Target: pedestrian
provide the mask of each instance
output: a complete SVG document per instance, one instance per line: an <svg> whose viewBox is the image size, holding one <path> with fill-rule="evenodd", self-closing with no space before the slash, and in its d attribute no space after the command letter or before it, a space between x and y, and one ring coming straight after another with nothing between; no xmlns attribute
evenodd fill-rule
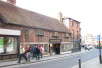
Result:
<svg viewBox="0 0 102 68"><path fill-rule="evenodd" d="M40 51L39 46L37 46L36 51L36 60L40 60Z"/></svg>
<svg viewBox="0 0 102 68"><path fill-rule="evenodd" d="M43 58L44 49L43 45L42 48L42 56Z"/></svg>
<svg viewBox="0 0 102 68"><path fill-rule="evenodd" d="M20 63L22 56L25 58L26 62L28 61L25 55L25 49L21 44L20 46L20 50L19 59L17 63Z"/></svg>
<svg viewBox="0 0 102 68"><path fill-rule="evenodd" d="M87 45L88 52L90 49L90 45Z"/></svg>
<svg viewBox="0 0 102 68"><path fill-rule="evenodd" d="M87 45L85 43L84 48L85 46L85 50L87 50Z"/></svg>
<svg viewBox="0 0 102 68"><path fill-rule="evenodd" d="M30 49L30 53L33 57L33 46L31 44L29 48Z"/></svg>
<svg viewBox="0 0 102 68"><path fill-rule="evenodd" d="M39 47L40 51L40 55L42 59L42 46L40 45Z"/></svg>
<svg viewBox="0 0 102 68"><path fill-rule="evenodd" d="M30 46L28 44L26 51L26 55L27 59L29 59L30 62Z"/></svg>
<svg viewBox="0 0 102 68"><path fill-rule="evenodd" d="M83 43L82 47L84 50L85 45Z"/></svg>
<svg viewBox="0 0 102 68"><path fill-rule="evenodd" d="M33 54L32 59L36 58L36 51L37 45L34 45L33 50Z"/></svg>

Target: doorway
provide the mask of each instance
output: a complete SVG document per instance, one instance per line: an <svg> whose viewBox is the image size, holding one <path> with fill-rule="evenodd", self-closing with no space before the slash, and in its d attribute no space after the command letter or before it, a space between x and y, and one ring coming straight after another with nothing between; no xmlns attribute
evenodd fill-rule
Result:
<svg viewBox="0 0 102 68"><path fill-rule="evenodd" d="M53 44L53 49L55 52L55 54L60 54L60 44Z"/></svg>

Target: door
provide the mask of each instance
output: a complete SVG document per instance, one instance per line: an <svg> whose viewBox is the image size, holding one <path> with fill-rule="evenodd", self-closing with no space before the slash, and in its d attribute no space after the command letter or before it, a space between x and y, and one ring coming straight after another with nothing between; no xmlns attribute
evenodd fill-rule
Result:
<svg viewBox="0 0 102 68"><path fill-rule="evenodd" d="M60 44L54 44L55 54L60 54Z"/></svg>

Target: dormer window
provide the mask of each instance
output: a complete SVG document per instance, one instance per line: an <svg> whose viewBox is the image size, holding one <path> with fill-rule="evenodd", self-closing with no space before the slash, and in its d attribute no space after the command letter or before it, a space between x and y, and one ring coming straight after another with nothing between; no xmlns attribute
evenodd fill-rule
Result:
<svg viewBox="0 0 102 68"><path fill-rule="evenodd" d="M43 36L44 34L44 30L38 29L35 30L36 35L38 35Z"/></svg>
<svg viewBox="0 0 102 68"><path fill-rule="evenodd" d="M54 32L53 35L53 36L57 37L58 36L58 32Z"/></svg>

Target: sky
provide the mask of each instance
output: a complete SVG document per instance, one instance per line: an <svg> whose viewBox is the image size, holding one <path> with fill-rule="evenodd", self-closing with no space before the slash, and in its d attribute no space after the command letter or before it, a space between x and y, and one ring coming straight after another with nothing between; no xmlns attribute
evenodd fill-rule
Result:
<svg viewBox="0 0 102 68"><path fill-rule="evenodd" d="M92 34L93 35L97 35L102 34L101 30L102 28L101 21L102 23L101 17L102 19L102 3L101 5L102 1L100 0L16 0L16 6L18 6L22 8L27 9L32 11L37 12L41 14L55 18L57 18L58 13L59 11L62 12L63 16L71 17L72 18L80 22L81 22L81 32L82 36L83 36L88 33ZM7 0L3 0L5 1Z"/></svg>

